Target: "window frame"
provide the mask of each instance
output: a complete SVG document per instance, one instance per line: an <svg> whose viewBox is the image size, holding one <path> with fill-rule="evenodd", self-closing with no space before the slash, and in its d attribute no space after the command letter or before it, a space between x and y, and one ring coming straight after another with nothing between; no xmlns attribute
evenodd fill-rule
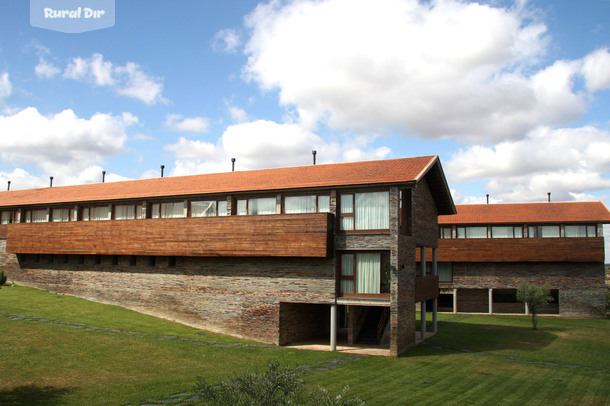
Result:
<svg viewBox="0 0 610 406"><path fill-rule="evenodd" d="M281 212L284 214L298 214L319 213L331 213L330 205L331 201L331 197L330 192L327 193L300 194L290 194L282 195L282 203ZM315 197L315 211L311 212L301 213L286 213L286 198L293 198L297 197ZM328 204L327 211L320 211L320 197L328 197Z"/></svg>
<svg viewBox="0 0 610 406"><path fill-rule="evenodd" d="M384 270L384 266L387 266L387 271L389 274L391 266L390 262L391 258L390 251L384 250L350 250L348 251L338 251L338 260L336 292L338 297L351 298L385 298L389 299L391 295L390 291L391 287L391 275L388 275L387 282L386 280L388 293L346 293L342 292L341 283L344 280L352 280L353 284L354 292L357 292L357 272L358 254L380 254L380 284L379 288L381 292L384 284L384 280L383 276ZM342 273L343 255L352 255L352 275L348 275L344 276Z"/></svg>
<svg viewBox="0 0 610 406"><path fill-rule="evenodd" d="M337 197L338 201L337 208L337 229L339 233L360 234L382 234L389 233L390 229L390 199L390 189L367 189L365 190L358 190L342 192L339 192ZM370 193L387 193L388 199L388 209L387 213L388 217L388 228L376 229L356 229L356 213L357 209L356 204L356 194L368 194ZM352 196L352 212L343 212L343 200L345 196ZM352 218L352 229L342 229L343 218Z"/></svg>
<svg viewBox="0 0 610 406"><path fill-rule="evenodd" d="M228 205L226 199L219 199L209 198L207 199L203 198L201 199L195 199L189 200L188 205L188 217L196 218L215 217L219 217L228 216L227 209ZM197 216L193 215L193 203L211 203L212 201L215 205L215 210L214 215L201 216ZM224 206L224 212L223 210L221 215L221 209L220 207L222 203Z"/></svg>
<svg viewBox="0 0 610 406"><path fill-rule="evenodd" d="M277 214L277 195L270 196L272 195L262 195L260 196L255 196L239 197L235 198L234 203L235 211L235 215L243 216L258 215L273 215ZM263 213L251 214L250 203L252 199L274 199L275 203L274 202L275 211L272 213ZM239 201L246 201L246 210L245 214L239 214Z"/></svg>

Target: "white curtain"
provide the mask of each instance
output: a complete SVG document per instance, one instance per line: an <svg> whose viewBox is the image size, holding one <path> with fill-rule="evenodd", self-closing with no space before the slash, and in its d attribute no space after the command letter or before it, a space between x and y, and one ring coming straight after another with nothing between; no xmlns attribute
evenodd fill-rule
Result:
<svg viewBox="0 0 610 406"><path fill-rule="evenodd" d="M353 276L353 262L354 258L353 254L342 254L341 259L341 276ZM353 279L341 279L341 293L354 293L354 283Z"/></svg>
<svg viewBox="0 0 610 406"><path fill-rule="evenodd" d="M586 227L585 225L566 225L565 228L565 236L568 237L585 237L587 236L587 232Z"/></svg>
<svg viewBox="0 0 610 406"><path fill-rule="evenodd" d="M12 212L7 211L3 211L1 214L1 219L0 223L3 224L8 224L11 222L12 216Z"/></svg>
<svg viewBox="0 0 610 406"><path fill-rule="evenodd" d="M237 215L247 215L247 200L238 200L237 203Z"/></svg>
<svg viewBox="0 0 610 406"><path fill-rule="evenodd" d="M379 253L358 253L356 257L356 283L357 293L376 294L380 293L381 256Z"/></svg>
<svg viewBox="0 0 610 406"><path fill-rule="evenodd" d="M276 198L271 197L269 198L255 198L249 199L248 204L248 214L253 215L257 215L276 214Z"/></svg>
<svg viewBox="0 0 610 406"><path fill-rule="evenodd" d="M487 238L487 227L466 227L466 238Z"/></svg>
<svg viewBox="0 0 610 406"><path fill-rule="evenodd" d="M115 219L118 220L123 220L134 219L135 217L135 205L116 205L114 208Z"/></svg>
<svg viewBox="0 0 610 406"><path fill-rule="evenodd" d="M69 221L69 219L70 209L53 209L52 212L52 221L55 222L65 222Z"/></svg>
<svg viewBox="0 0 610 406"><path fill-rule="evenodd" d="M389 229L389 192L374 192L372 193L355 193L355 230L380 229Z"/></svg>
<svg viewBox="0 0 610 406"><path fill-rule="evenodd" d="M218 216L227 216L227 202L226 200L222 200L217 202L218 208Z"/></svg>
<svg viewBox="0 0 610 406"><path fill-rule="evenodd" d="M90 220L94 221L107 220L108 220L108 213L109 211L107 206L104 206L100 207L94 207L90 208Z"/></svg>
<svg viewBox="0 0 610 406"><path fill-rule="evenodd" d="M176 218L185 217L184 210L184 202L171 202L167 203L161 203L161 218Z"/></svg>
<svg viewBox="0 0 610 406"><path fill-rule="evenodd" d="M513 227L509 226L493 226L492 229L492 238L513 238Z"/></svg>
<svg viewBox="0 0 610 406"><path fill-rule="evenodd" d="M326 213L330 212L330 196L321 195L323 196L317 196L318 202L318 212L322 213Z"/></svg>
<svg viewBox="0 0 610 406"><path fill-rule="evenodd" d="M216 201L192 201L191 204L191 217L205 217L216 216Z"/></svg>
<svg viewBox="0 0 610 406"><path fill-rule="evenodd" d="M539 237L546 238L556 238L560 236L559 230L559 226L555 225L551 226L543 226L539 227L540 234Z"/></svg>
<svg viewBox="0 0 610 406"><path fill-rule="evenodd" d="M285 197L284 204L284 211L286 214L305 213L312 213L316 212L316 195L312 196L289 196Z"/></svg>

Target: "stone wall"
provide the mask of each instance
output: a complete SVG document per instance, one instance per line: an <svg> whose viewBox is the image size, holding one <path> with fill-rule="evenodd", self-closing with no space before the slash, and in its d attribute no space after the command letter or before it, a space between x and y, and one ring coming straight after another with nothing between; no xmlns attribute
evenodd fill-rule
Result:
<svg viewBox="0 0 610 406"><path fill-rule="evenodd" d="M438 247L438 212L436 208L435 202L425 179L418 183L416 187L413 191L413 234L416 239L417 246Z"/></svg>
<svg viewBox="0 0 610 406"><path fill-rule="evenodd" d="M568 317L606 317L606 301L604 279L604 265L600 263L574 263L556 262L554 263L453 263L453 282L447 285L443 284L442 288L458 288L458 311L487 311L486 305L488 300L487 289L516 289L522 280L538 285L548 284L550 289L557 289L559 293L559 314ZM463 302L464 298L463 289L483 289L480 299L485 306L475 305L475 298L469 298L467 302Z"/></svg>
<svg viewBox="0 0 610 406"><path fill-rule="evenodd" d="M18 284L83 298L94 301L122 306L133 310L200 328L273 344L280 344L280 302L292 302L330 304L335 300L335 266L333 258L312 259L290 258L211 258L163 257L47 256L20 256L18 265L16 256L3 254L0 258L4 269L10 280ZM300 313L305 321L309 315L292 311L296 318Z"/></svg>

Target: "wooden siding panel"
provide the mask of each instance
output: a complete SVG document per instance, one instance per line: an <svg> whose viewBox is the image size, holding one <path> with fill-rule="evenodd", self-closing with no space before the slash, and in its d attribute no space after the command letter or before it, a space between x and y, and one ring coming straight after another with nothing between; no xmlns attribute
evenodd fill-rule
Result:
<svg viewBox="0 0 610 406"><path fill-rule="evenodd" d="M428 276L424 277L418 276L415 280L415 302L420 302L425 301L431 299L437 298L439 293L439 283L438 276Z"/></svg>
<svg viewBox="0 0 610 406"><path fill-rule="evenodd" d="M5 224L6 225L0 225L0 239L6 239L7 237L7 227L9 227Z"/></svg>
<svg viewBox="0 0 610 406"><path fill-rule="evenodd" d="M536 238L530 239L526 238L520 239L445 239L439 240L438 255L438 262L558 262L562 261L571 262L604 262L604 239L597 237L587 238ZM432 258L431 249L428 258Z"/></svg>
<svg viewBox="0 0 610 406"><path fill-rule="evenodd" d="M137 255L164 256L265 256L288 257L329 257L332 227L331 214L322 213L297 215L241 216L194 218L105 221L24 224L13 224L8 226L7 252L16 253L62 254Z"/></svg>

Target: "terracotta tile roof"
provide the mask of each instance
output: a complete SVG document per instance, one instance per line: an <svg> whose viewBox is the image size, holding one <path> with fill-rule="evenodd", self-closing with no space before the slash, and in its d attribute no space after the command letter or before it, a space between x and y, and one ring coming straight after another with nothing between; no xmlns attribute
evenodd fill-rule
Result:
<svg viewBox="0 0 610 406"><path fill-rule="evenodd" d="M444 176L439 178L440 161L437 156L421 157L374 161L304 166L296 167L185 176L105 183L0 192L0 207L45 204L88 202L105 200L136 199L223 193L259 192L292 189L387 184L419 181L434 167L434 183L446 183L436 187L446 191L447 196L438 197L450 201L450 208L454 207Z"/></svg>
<svg viewBox="0 0 610 406"><path fill-rule="evenodd" d="M610 213L602 202L552 202L550 203L531 203L495 204L456 205L457 214L449 216L439 216L439 224L481 224L504 223L519 223L590 222L610 224Z"/></svg>

